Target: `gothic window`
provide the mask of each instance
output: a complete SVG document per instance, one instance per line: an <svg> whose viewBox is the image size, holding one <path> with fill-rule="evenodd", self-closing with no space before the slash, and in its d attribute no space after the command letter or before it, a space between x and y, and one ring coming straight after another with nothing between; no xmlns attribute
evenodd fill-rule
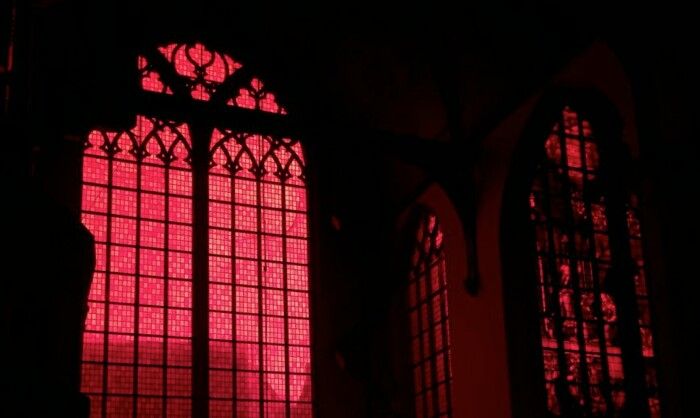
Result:
<svg viewBox="0 0 700 418"><path fill-rule="evenodd" d="M416 417L451 417L451 386L450 347L446 274L442 232L436 216L427 211L420 219L415 237L409 276L408 297L414 391Z"/></svg>
<svg viewBox="0 0 700 418"><path fill-rule="evenodd" d="M89 311L84 334L81 387L91 400L91 417L159 416L178 417L312 417L311 394L307 208L305 164L300 142L287 137L263 134L264 129L231 129L228 118L215 115L195 117L176 120L161 115L160 108L148 108L128 132L92 131L87 138L83 158L82 221L96 237L97 266L89 296ZM285 110L261 81L226 54L211 51L201 44L169 44L138 58L142 89L150 95L187 101L194 107L206 101L223 109L234 107L265 112L271 117L284 118Z"/></svg>
<svg viewBox="0 0 700 418"><path fill-rule="evenodd" d="M608 180L600 166L605 163L599 154L599 141L589 122L570 107L565 107L545 142L544 159L538 167L530 192L530 215L535 234L541 339L548 411L557 416L620 416L627 398L625 381L627 372L623 366L626 346L621 340L619 313L619 282L626 276L614 271L613 266L626 264L620 261L630 259L636 291L637 326L641 344L635 348L641 356L646 375L646 396L650 417L660 417L646 280L636 197L632 194L624 198L627 202L626 215L611 210ZM624 244L614 248L613 241L622 239ZM615 223L623 226L621 230L613 227Z"/></svg>

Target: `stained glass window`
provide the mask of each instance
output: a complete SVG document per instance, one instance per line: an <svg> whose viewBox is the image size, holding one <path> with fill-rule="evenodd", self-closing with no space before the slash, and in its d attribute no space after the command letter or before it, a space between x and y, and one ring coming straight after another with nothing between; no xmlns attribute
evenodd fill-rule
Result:
<svg viewBox="0 0 700 418"><path fill-rule="evenodd" d="M300 144L296 141L216 129L211 140L209 247L210 388L222 388L211 393L211 407L218 412L212 416L232 416L236 404L255 410L264 399L265 416L311 417L311 394L307 249L306 192ZM235 361L236 369L231 368L231 361Z"/></svg>
<svg viewBox="0 0 700 418"><path fill-rule="evenodd" d="M81 387L91 400L91 417L159 416L262 417L311 417L311 371L306 177L303 153L299 141L220 128L214 117L207 137L192 133L187 120L177 122L157 117L139 115L135 127L125 132L92 131L86 140L83 159L82 220L96 238L97 266L89 296L89 311L84 334ZM162 80L159 69L140 56L138 62L143 90L172 95L174 91L187 91L194 100L209 100L241 65L225 54L210 51L201 44L172 44L158 49L177 75L179 90ZM282 115L286 113L259 79L252 77L233 86L222 106L238 106ZM195 237L203 235L209 239L197 248ZM203 379L196 373L198 363L207 371ZM194 156L199 148L209 158L197 160ZM201 387L209 388L205 398L196 395ZM195 196L205 196L207 204L202 206ZM199 207L206 211L205 216L196 216ZM208 342L204 346L193 343L199 339Z"/></svg>
<svg viewBox="0 0 700 418"><path fill-rule="evenodd" d="M409 276L408 299L414 390L415 408L416 417L451 417L451 391L450 342L448 318L447 286L442 232L436 216L427 212L420 220L415 238Z"/></svg>
<svg viewBox="0 0 700 418"><path fill-rule="evenodd" d="M535 228L541 338L548 410L555 415L561 415L566 411L575 411L578 416L620 416L626 401L622 346L618 326L618 304L611 293L612 280L620 280L618 275L609 274L613 265L610 229L608 223L610 215L609 202L603 183L598 144L590 123L569 107L565 107L545 143L545 159L539 166L530 191L531 222ZM660 417L656 387L654 352L651 339L650 319L636 198L631 196L627 216L631 253L637 267L635 278L639 311L639 330L642 337L642 356L647 365L648 400L651 418Z"/></svg>

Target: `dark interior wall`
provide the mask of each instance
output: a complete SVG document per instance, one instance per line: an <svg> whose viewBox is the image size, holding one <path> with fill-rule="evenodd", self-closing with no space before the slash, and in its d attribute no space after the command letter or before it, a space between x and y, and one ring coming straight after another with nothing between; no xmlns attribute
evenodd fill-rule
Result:
<svg viewBox="0 0 700 418"><path fill-rule="evenodd" d="M647 250L656 256L648 260L657 295L657 341L661 359L659 377L662 383L662 394L667 400L665 407L667 416L690 416L694 402L690 392L692 375L698 366L696 353L699 349L696 339L688 339L688 331L697 327L697 313L690 308L694 294L694 256L700 248L696 241L700 227L694 220L698 189L693 185L699 174L697 159L699 151L695 119L700 109L697 100L700 89L697 75L700 70L697 60L691 59L687 53L695 44L697 29L686 15L676 14L660 11L655 28L667 28L663 31L653 30L630 40L631 34L621 34L613 45L630 77L636 108L641 159L637 169L641 187L649 198L642 210L647 221Z"/></svg>

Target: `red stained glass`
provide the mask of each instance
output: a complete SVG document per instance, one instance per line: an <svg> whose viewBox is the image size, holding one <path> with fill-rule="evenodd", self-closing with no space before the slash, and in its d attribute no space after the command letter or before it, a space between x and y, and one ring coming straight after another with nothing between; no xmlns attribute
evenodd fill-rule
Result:
<svg viewBox="0 0 700 418"><path fill-rule="evenodd" d="M174 368L172 367L167 369L167 376L166 380L167 384L167 394L173 396L189 396L191 392L191 370L187 368Z"/></svg>
<svg viewBox="0 0 700 418"><path fill-rule="evenodd" d="M531 218L536 231L537 267L540 290L541 339L544 350L544 366L548 410L555 415L562 415L564 407L579 411L584 416L620 416L625 398L623 383L625 378L617 329L617 308L614 298L605 291L610 287L606 280L612 257L608 227L607 203L600 184L598 148L593 138L590 124L567 106L545 142L546 162L540 165L532 186L530 198ZM639 225L635 209L632 205L626 219L630 234L632 254L640 268L635 278L638 295L643 357L653 358L650 328L644 328L650 321L646 296L643 274ZM564 404L556 387L567 388L568 404ZM655 393L655 383L650 386L650 394Z"/></svg>
<svg viewBox="0 0 700 418"><path fill-rule="evenodd" d="M172 333L187 338L191 338L191 325L170 307L191 303L189 287L173 287L167 306L164 291L170 278L164 267L173 249L182 250L175 259L191 265L191 226L171 224L174 220L188 222L188 214L177 214L176 210L190 210L185 202L191 202L191 196L184 195L166 218L165 207L173 202L164 192L169 170L168 162L149 155L139 160L135 156L152 152L155 145L165 157L175 141L189 144L189 133L186 126L168 124L140 116L134 129L119 133L92 133L83 163L83 221L93 233L98 244L98 263L89 298L88 330L100 331L105 334L85 334L82 366L94 376L99 373L103 380L98 382L84 374L82 388L92 399L92 417L103 411L108 416L121 416L134 409L133 396L138 400L135 405L139 416L159 411L163 403L149 403L141 396L161 394L163 390L163 379L156 376L162 369L143 368L140 364L162 364L164 348L171 356L173 351L184 349L183 345L163 348L161 337ZM165 324L165 315L169 315L167 330ZM99 139L99 149L92 138ZM108 304L97 303L106 299ZM134 387L134 375L138 384Z"/></svg>
<svg viewBox="0 0 700 418"><path fill-rule="evenodd" d="M417 231L407 296L411 334L412 362L414 373L414 386L417 417L432 416L430 411L436 411L442 416L451 416L451 386L450 343L448 333L443 331L449 328L447 302L447 286L443 245L443 235L437 218L434 214L428 213L421 218Z"/></svg>
<svg viewBox="0 0 700 418"><path fill-rule="evenodd" d="M274 113L286 114L286 110L280 106L277 102L274 94L266 90L261 80L253 78L249 86L240 89L236 98L229 101L228 104L238 106L244 108L264 111Z"/></svg>
<svg viewBox="0 0 700 418"><path fill-rule="evenodd" d="M138 57L138 67L141 73L141 86L143 90L156 92L159 93L172 94L172 90L161 81L160 76L148 62L145 57Z"/></svg>
<svg viewBox="0 0 700 418"><path fill-rule="evenodd" d="M175 418L188 418L192 416L191 406L191 401L188 399L179 399L170 397L172 398L167 399L167 416Z"/></svg>
<svg viewBox="0 0 700 418"><path fill-rule="evenodd" d="M216 273L210 277L210 291L228 294L217 300L217 310L236 312L234 324L229 313L222 319L224 326L235 327L235 333L218 332L210 337L229 341L235 350L239 369L243 366L248 372L233 370L237 389L229 398L241 407L246 404L255 416L260 412L260 406L253 408L241 400L265 399L264 410L285 416L289 401L310 402L310 342L308 318L307 240L291 236L304 237L301 233L292 231L306 230L305 191L303 187L287 185L292 176L303 177L302 171L292 174L286 162L293 158L303 162L293 141L274 141L268 137L215 130L212 140L212 159L210 191L210 266L216 266ZM210 345L210 366L214 371L221 366L220 349L213 351ZM223 254L233 254L233 265L220 263ZM223 281L233 285L223 287L214 283ZM298 411L304 411L303 404L295 404ZM216 384L210 374L210 385ZM257 360L261 355L263 360L262 364ZM232 203L230 190L234 190Z"/></svg>
<svg viewBox="0 0 700 418"><path fill-rule="evenodd" d="M169 63L174 66L176 72L183 80L193 99L208 101L229 77L243 66L239 63L233 60L230 56L210 50L200 43L193 44L170 44L159 49ZM252 78L249 83L235 92L235 97L228 99L227 104L244 108L273 113L286 114L286 110L278 104L274 93L267 90L262 81L257 78ZM139 57L138 64L141 75L141 85L144 90L168 94L172 94L172 89L163 82L155 68L148 61L145 57Z"/></svg>
<svg viewBox="0 0 700 418"><path fill-rule="evenodd" d="M134 276L114 274L111 277L109 297L109 302L120 302L133 304L134 300L135 279Z"/></svg>
<svg viewBox="0 0 700 418"><path fill-rule="evenodd" d="M140 116L134 129L124 132L92 131L87 138L83 161L82 220L96 238L97 269L90 292L88 317L84 337L82 390L91 397L91 417L145 416L192 417L193 357L203 355L193 351L193 288L207 284L193 281L193 239L199 227L208 229L208 313L210 416L252 416L311 417L311 370L308 279L308 240L304 160L298 140L213 130L209 173L197 167L195 175L208 176L209 209L207 225L194 225L193 176L190 154L192 139L187 125ZM229 87L224 84L242 66L226 55L197 44L172 44L158 48L194 99L206 101L225 94L220 103L273 113L286 114L273 93L257 78ZM162 79L158 68L144 56L137 58L143 90L172 95L174 89Z"/></svg>
<svg viewBox="0 0 700 418"><path fill-rule="evenodd" d="M658 383L656 377L656 363L652 329L651 325L652 321L645 272L645 267L642 244L642 229L639 217L639 199L633 193L630 197L627 209L627 220L628 234L630 242L631 254L637 269L634 276L637 300L638 318L640 327L641 349L647 370L646 384L649 395L648 401L650 410L650 417L655 418L660 417L660 409L658 395Z"/></svg>
<svg viewBox="0 0 700 418"><path fill-rule="evenodd" d="M111 394L131 394L133 391L133 367L129 366L108 366L107 371L109 375L107 391ZM119 397L109 397L118 402Z"/></svg>
<svg viewBox="0 0 700 418"><path fill-rule="evenodd" d="M190 91L192 98L199 100L209 100L219 86L242 65L226 55L211 51L201 44L197 43L191 45L183 44L171 44L158 49L175 68L176 72L186 80L186 84ZM163 92L160 81L152 81L156 77L151 73L143 72L142 79L142 84L146 90Z"/></svg>
<svg viewBox="0 0 700 418"><path fill-rule="evenodd" d="M167 338L165 341L168 348L166 355L166 363L173 366L184 366L188 367L192 365L192 347L191 340L187 338Z"/></svg>
<svg viewBox="0 0 700 418"><path fill-rule="evenodd" d="M210 373L210 386L211 384L210 395L213 398L220 398L229 399L233 398L233 390L234 386L233 379L233 373L230 371L222 371L212 370Z"/></svg>

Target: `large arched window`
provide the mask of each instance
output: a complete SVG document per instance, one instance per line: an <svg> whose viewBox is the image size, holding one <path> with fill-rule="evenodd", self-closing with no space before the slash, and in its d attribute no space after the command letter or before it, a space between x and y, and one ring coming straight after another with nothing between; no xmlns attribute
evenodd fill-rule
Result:
<svg viewBox="0 0 700 418"><path fill-rule="evenodd" d="M408 298L415 407L415 417L451 417L451 373L450 344L448 316L447 286L442 232L436 216L426 210L419 220L411 261L411 269L409 275Z"/></svg>
<svg viewBox="0 0 700 418"><path fill-rule="evenodd" d="M536 238L537 266L541 339L548 411L556 416L621 416L630 400L629 379L640 379L639 385L650 417L660 417L648 299L636 198L632 195L616 196L625 193L624 188L610 187L611 179L600 140L588 120L570 107L565 107L546 140L543 161L539 164L530 192L530 215ZM639 373L629 372L627 365L634 364L641 365ZM632 314L623 322L623 306ZM636 364L630 358L641 359Z"/></svg>
<svg viewBox="0 0 700 418"><path fill-rule="evenodd" d="M201 44L170 44L138 58L144 98L135 128L124 132L92 131L87 138L83 160L82 221L96 237L97 266L90 293L82 359L82 391L91 398L91 417L161 416L176 417L311 417L311 359L310 346L307 211L305 165L300 142L283 136L268 135L248 122L245 129L236 129L236 117L264 111L268 118L284 118L285 111L262 82L229 56L209 50Z"/></svg>

